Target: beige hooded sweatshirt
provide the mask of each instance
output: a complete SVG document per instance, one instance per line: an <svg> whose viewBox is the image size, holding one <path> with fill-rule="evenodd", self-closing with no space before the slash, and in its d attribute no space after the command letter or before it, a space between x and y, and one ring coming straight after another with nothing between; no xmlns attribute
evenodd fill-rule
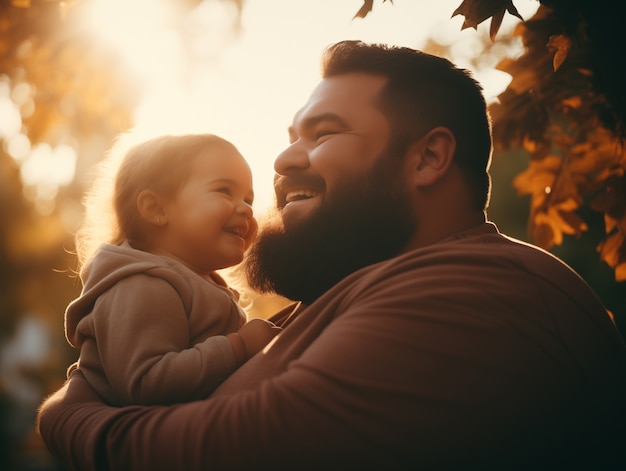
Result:
<svg viewBox="0 0 626 471"><path fill-rule="evenodd" d="M68 305L65 316L66 337L71 345L80 348L79 367L93 388L111 405L144 404L167 404L205 398L238 366L230 341L224 335L237 331L246 322L246 315L237 303L237 294L215 273L215 283L208 281L175 260L138 250L125 243L121 246L107 244L102 246L85 272L81 296Z"/></svg>

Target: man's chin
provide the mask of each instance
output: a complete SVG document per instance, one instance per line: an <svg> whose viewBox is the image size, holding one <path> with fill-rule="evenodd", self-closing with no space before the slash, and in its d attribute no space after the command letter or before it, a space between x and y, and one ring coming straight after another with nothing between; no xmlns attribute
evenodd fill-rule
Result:
<svg viewBox="0 0 626 471"><path fill-rule="evenodd" d="M319 197L305 199L291 202L286 204L280 211L281 218L285 227L291 226L294 224L298 224L309 218L312 213L319 207L321 198Z"/></svg>

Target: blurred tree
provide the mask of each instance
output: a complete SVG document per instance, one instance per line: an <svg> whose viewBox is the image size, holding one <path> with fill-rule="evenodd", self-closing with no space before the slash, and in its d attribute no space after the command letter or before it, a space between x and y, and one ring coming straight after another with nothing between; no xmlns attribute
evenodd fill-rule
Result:
<svg viewBox="0 0 626 471"><path fill-rule="evenodd" d="M3 130L0 166L2 173L2 235L0 249L1 276L8 279L2 285L3 328L0 337L9 335L15 319L19 314L33 309L39 297L22 294L25 286L32 286L35 278L41 282L50 276L51 263L37 264L50 248L62 246L67 236L66 225L71 223L64 220L65 208L62 204L42 218L25 198L20 176L19 159L11 155L11 144L18 137L27 137L27 146L46 143L53 147L62 144L71 146L83 161L94 162L113 136L131 124L131 112L136 103L135 84L120 75L116 57L100 45L80 35L81 26L73 23L66 6L61 8L58 2L42 1L32 3L2 0L0 4L0 75L21 121L13 134ZM67 188L75 201L81 200L79 184ZM41 269L40 279L35 273ZM38 312L50 312L49 308ZM59 311L51 313L58 317Z"/></svg>
<svg viewBox="0 0 626 471"><path fill-rule="evenodd" d="M25 198L34 189L23 186L21 171L25 153L41 143L52 149L62 145L75 150L80 163L87 166L99 159L113 136L131 126L131 112L138 102L137 85L130 76L124 75L118 59L112 52L80 32L85 28L72 13L71 2L0 0L0 122L0 248L0 349L4 355L0 364L0 427L1 431L0 469L57 469L32 430L37 401L61 384L68 364L75 359L76 354L66 343L63 336L63 312L67 303L80 292L80 283L68 276L68 268L74 265L73 257L59 248L72 249L71 230L81 216L76 206L84 189L78 181L58 192L56 187L45 211L36 205L35 198ZM41 361L35 362L7 356L12 336L27 316L34 316L53 333L48 355Z"/></svg>

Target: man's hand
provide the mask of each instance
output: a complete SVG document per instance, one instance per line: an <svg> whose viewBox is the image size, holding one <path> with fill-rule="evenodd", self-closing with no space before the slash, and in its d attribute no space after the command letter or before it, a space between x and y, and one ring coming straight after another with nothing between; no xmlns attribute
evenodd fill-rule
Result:
<svg viewBox="0 0 626 471"><path fill-rule="evenodd" d="M37 429L53 455L61 459L63 463L67 465L69 469L93 469L97 464L97 457L90 457L90 463L81 463L81 453L77 453L73 456L65 456L63 451L69 447L63 445L64 440L70 440L77 448L83 444L91 446L98 441L97 437L100 430L93 429L89 430L80 429L64 426L70 417L73 423L81 423L80 416L92 418L100 412L106 413L113 409L105 405L100 398L91 388L80 371L76 369L71 372L70 377L64 386L45 400L38 412ZM108 421L103 420L102 423L105 427Z"/></svg>

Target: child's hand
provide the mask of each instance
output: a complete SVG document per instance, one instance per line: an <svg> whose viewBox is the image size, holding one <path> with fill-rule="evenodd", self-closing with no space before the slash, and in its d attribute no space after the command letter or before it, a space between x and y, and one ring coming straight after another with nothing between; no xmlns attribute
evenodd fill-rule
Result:
<svg viewBox="0 0 626 471"><path fill-rule="evenodd" d="M238 333L244 344L248 360L250 358L263 349L282 329L271 322L260 318L256 318L249 321L239 329Z"/></svg>

